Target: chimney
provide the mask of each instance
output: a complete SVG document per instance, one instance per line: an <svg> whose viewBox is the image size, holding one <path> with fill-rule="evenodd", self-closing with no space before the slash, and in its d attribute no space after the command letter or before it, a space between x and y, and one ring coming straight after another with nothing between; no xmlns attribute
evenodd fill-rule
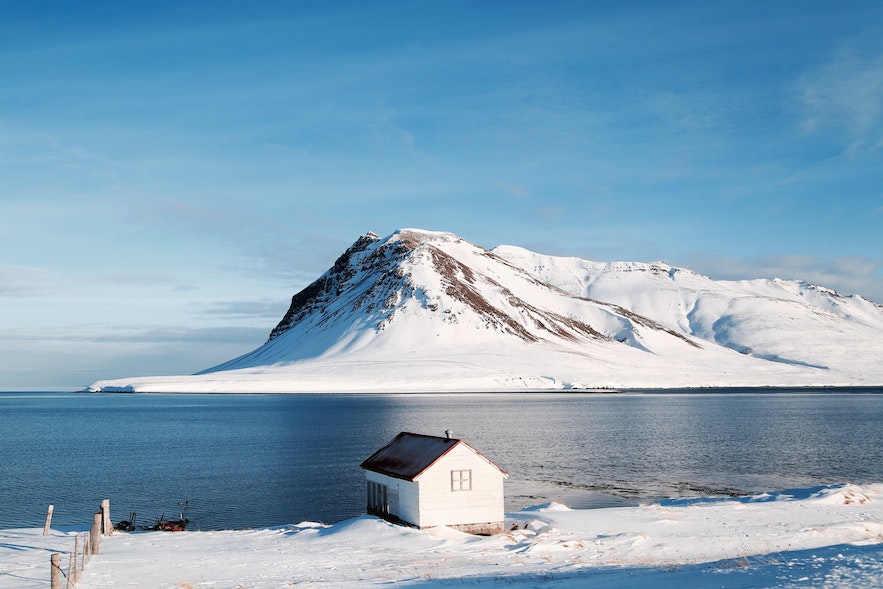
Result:
<svg viewBox="0 0 883 589"><path fill-rule="evenodd" d="M453 434L452 430L449 429L445 431L445 435L448 440L452 439Z"/></svg>

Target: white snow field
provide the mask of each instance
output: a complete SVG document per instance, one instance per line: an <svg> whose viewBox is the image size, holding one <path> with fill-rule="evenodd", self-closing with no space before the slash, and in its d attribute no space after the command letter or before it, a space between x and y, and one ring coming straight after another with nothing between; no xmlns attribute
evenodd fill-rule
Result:
<svg viewBox="0 0 883 589"><path fill-rule="evenodd" d="M785 280L720 281L663 264L603 263L541 255L505 245L490 251L449 234L407 228L382 239L371 233L360 238L318 279L293 297L291 307L264 345L249 353L195 375L144 377L98 381L87 390L112 392L372 392L483 391L754 386L883 386L883 307L858 296L845 297L822 287Z"/></svg>
<svg viewBox="0 0 883 589"><path fill-rule="evenodd" d="M134 587L152 588L240 588L405 586L410 587L602 587L792 587L867 588L883 586L883 483L861 487L844 485L731 498L675 499L638 507L574 510L552 503L508 515L506 533L489 537L472 536L446 528L419 530L397 526L367 515L329 526L308 522L269 529L204 532L117 532L101 541L100 553L85 566L76 585L78 589ZM45 538L41 529L0 530L0 588L49 588L50 554L58 551L66 571L75 532L54 530Z"/></svg>

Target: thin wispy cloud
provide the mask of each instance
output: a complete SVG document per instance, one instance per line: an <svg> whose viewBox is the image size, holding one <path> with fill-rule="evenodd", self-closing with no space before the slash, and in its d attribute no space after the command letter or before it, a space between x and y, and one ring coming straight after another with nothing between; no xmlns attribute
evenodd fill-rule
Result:
<svg viewBox="0 0 883 589"><path fill-rule="evenodd" d="M0 338L8 341L14 340L24 344L40 342L94 344L112 344L125 343L143 345L164 345L176 343L227 344L240 344L244 341L259 339L266 336L267 329L256 327L231 326L227 327L184 327L180 326L114 323L116 324L73 324L55 327L5 329L0 331Z"/></svg>
<svg viewBox="0 0 883 589"><path fill-rule="evenodd" d="M244 353L265 342L269 332L268 328L236 327L193 328L178 326L160 326L125 324L82 324L76 323L52 327L0 329L0 370L4 377L0 390L79 390L98 379L134 375L169 374L190 374L217 364Z"/></svg>
<svg viewBox="0 0 883 589"><path fill-rule="evenodd" d="M883 56L879 46L872 48L844 48L837 51L826 61L802 76L797 83L804 112L802 129L809 134L828 132L837 134L846 145L847 151L854 153L878 149L883 141Z"/></svg>
<svg viewBox="0 0 883 589"><path fill-rule="evenodd" d="M800 280L834 289L844 295L860 294L883 305L883 290L880 286L883 273L883 258L874 259L860 256L827 259L808 255L790 255L786 256L769 256L746 258L697 258L691 262L691 267L716 279L741 280L763 278L779 278L789 280Z"/></svg>
<svg viewBox="0 0 883 589"><path fill-rule="evenodd" d="M262 212L246 210L234 205L197 204L179 200L163 200L143 206L150 224L166 228L175 227L178 231L199 236L236 253L234 258L224 260L218 268L244 277L307 284L324 272L342 252L359 235L354 233L349 240L340 240L320 231L320 227L308 225L309 215L279 219Z"/></svg>
<svg viewBox="0 0 883 589"><path fill-rule="evenodd" d="M21 299L25 298L46 297L52 294L55 288L47 270L40 268L13 266L0 266L0 298L12 298Z"/></svg>
<svg viewBox="0 0 883 589"><path fill-rule="evenodd" d="M214 301L201 311L207 315L231 318L245 318L257 321L265 320L267 326L275 325L283 316L288 307L289 302L285 299L277 300L265 299L254 301Z"/></svg>

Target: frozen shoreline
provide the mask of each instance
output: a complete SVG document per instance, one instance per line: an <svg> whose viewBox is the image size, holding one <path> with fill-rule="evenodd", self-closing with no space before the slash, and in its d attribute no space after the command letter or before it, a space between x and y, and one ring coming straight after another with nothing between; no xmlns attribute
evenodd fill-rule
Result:
<svg viewBox="0 0 883 589"><path fill-rule="evenodd" d="M627 587L736 586L745 587L792 586L869 587L883 585L883 484L822 487L733 498L674 499L637 507L573 510L553 503L507 515L507 533L491 537L474 537L445 528L422 531L396 526L366 515L330 526L309 522L267 529L171 533L116 533L102 542L101 553L87 565L77 584L78 589L114 587L284 587L305 583L309 586L362 587L391 583L419 587L482 586L533 587L537 586L582 587L588 579L597 587ZM76 531L54 530L45 538L37 528L0 531L0 589L49 587L49 556L54 551L60 552L65 570Z"/></svg>

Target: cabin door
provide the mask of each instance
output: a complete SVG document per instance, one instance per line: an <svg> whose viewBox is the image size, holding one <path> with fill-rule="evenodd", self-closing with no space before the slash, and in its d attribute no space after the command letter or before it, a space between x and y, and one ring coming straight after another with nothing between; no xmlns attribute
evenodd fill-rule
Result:
<svg viewBox="0 0 883 589"><path fill-rule="evenodd" d="M389 490L387 486L373 481L368 481L367 488L367 510L370 515L387 516L390 514L389 494ZM397 493L395 493L397 499Z"/></svg>

